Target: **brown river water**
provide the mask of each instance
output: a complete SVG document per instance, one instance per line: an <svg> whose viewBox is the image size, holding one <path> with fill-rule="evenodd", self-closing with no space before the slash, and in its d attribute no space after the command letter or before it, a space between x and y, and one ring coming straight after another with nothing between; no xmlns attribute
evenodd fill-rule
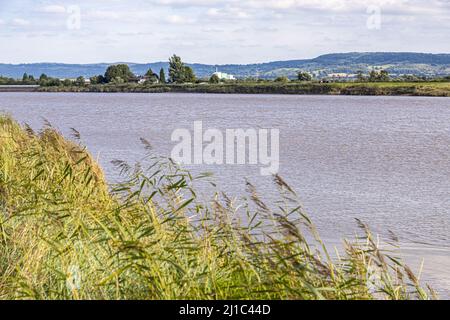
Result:
<svg viewBox="0 0 450 320"><path fill-rule="evenodd" d="M450 98L404 97L291 96L283 95L218 95L196 94L144 94L0 93L0 112L10 113L19 121L40 129L44 117L68 136L72 127L80 131L83 142L103 166L110 182L119 178L111 160L118 159L135 162L146 156L140 140L141 136L151 142L155 153L168 156L175 144L170 138L174 129L193 129L194 121L203 121L203 129L275 128L280 130L280 174L299 194L309 214L318 226L324 238L337 247L342 236L352 236L357 229L354 218L359 218L371 226L375 233L385 236L387 230L392 230L400 239L403 246L402 255L417 270L424 257L423 280L431 283L444 298L450 298ZM270 199L276 194L271 178L260 175L260 165L196 165L188 168L200 172L213 172L219 188L236 197L244 194L246 177L258 187L259 192Z"/></svg>

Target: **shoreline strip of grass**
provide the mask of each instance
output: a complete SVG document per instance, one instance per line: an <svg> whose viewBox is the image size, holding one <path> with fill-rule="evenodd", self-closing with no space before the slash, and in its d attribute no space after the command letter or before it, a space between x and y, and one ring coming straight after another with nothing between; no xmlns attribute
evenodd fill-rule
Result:
<svg viewBox="0 0 450 320"><path fill-rule="evenodd" d="M281 94L304 95L341 95L374 96L418 96L441 97L450 97L450 82L413 82L409 83L399 82L373 83L316 83L312 82L304 83L299 82L283 83L264 82L260 83L253 83L193 84L156 84L152 85L148 84L94 85L85 86L55 87L44 87L24 89L25 88L8 88L3 91L70 92L77 92L118 93L122 92L127 93L203 93L226 94Z"/></svg>

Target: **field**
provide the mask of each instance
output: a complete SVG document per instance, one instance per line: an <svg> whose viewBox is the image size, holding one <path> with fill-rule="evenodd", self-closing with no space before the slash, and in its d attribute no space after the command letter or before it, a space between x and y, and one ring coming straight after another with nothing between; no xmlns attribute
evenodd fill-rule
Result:
<svg viewBox="0 0 450 320"><path fill-rule="evenodd" d="M402 96L435 96L450 97L450 82L401 82L367 83L341 82L329 83L307 82L290 82L286 83L268 82L238 82L236 83L231 83L211 84L207 83L195 84L149 84L95 85L80 87L41 87L38 91L51 92L132 92L153 93L176 92L199 93L252 94L308 94L341 95L379 95Z"/></svg>
<svg viewBox="0 0 450 320"><path fill-rule="evenodd" d="M123 176L123 183L108 186L101 169L79 141L79 133L73 130L73 142L66 139L48 122L39 133L26 126L21 127L10 117L0 115L0 299L284 299L436 299L433 289L422 285L418 276L392 253L382 250L366 225L358 220L362 236L353 240L343 240L345 251L330 254L301 204L297 195L278 175L272 178L280 191L279 202L267 204L254 185L248 183L247 201L239 202L221 193L206 201L197 198L195 185L209 176L194 177L167 159L148 156L149 165L131 165L118 160L114 163ZM142 139L143 151L150 153L150 144ZM389 241L395 249L397 243L394 234Z"/></svg>

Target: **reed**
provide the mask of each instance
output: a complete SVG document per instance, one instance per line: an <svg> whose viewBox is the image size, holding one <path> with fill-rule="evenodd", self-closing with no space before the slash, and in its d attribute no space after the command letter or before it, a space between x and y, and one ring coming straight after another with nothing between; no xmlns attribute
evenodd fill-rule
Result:
<svg viewBox="0 0 450 320"><path fill-rule="evenodd" d="M280 201L268 204L258 195L257 188L249 182L247 201L239 202L220 192L206 202L198 197L194 186L206 176L194 177L165 158L149 157L146 162L152 164L131 166L121 161L114 162L123 177L123 182L109 186L106 182L102 170L79 142L68 141L48 122L40 132L35 132L28 126L21 127L9 117L0 116L0 299L425 299L436 298L431 288L422 287L416 275L398 259L382 250L366 225L359 221L362 237L351 241L344 240L345 249L337 255L328 252L315 227L304 211L296 194L280 176L273 177L280 192ZM145 149L150 149L149 143L143 141ZM74 130L75 139L80 135Z"/></svg>

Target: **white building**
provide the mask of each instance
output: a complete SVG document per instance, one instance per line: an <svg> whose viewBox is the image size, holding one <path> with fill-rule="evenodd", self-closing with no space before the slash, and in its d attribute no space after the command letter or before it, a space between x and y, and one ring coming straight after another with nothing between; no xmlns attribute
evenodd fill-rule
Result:
<svg viewBox="0 0 450 320"><path fill-rule="evenodd" d="M232 75L225 73L221 72L220 73L217 69L216 72L212 74L215 75L221 80L236 80L236 78Z"/></svg>

